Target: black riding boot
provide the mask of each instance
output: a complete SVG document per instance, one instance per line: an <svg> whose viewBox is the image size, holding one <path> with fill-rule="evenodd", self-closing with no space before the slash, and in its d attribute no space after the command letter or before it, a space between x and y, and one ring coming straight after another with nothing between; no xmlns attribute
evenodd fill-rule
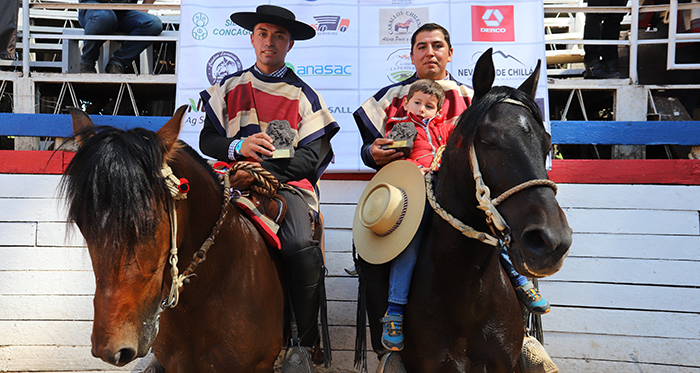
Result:
<svg viewBox="0 0 700 373"><path fill-rule="evenodd" d="M326 364L330 363L330 343L328 333L325 288L324 278L325 274L325 267L323 261L323 255L319 246L311 246L297 251L284 258L288 288L300 339L302 346L312 347L317 343L319 336L318 324L319 306L321 310L321 319L323 332L324 358Z"/></svg>
<svg viewBox="0 0 700 373"><path fill-rule="evenodd" d="M375 352L379 352L385 348L381 345L382 325L380 320L384 315L388 306L389 278L391 266L391 262L378 265L370 264L358 257L357 263L360 280L360 286L364 292L366 312L369 320L372 348Z"/></svg>

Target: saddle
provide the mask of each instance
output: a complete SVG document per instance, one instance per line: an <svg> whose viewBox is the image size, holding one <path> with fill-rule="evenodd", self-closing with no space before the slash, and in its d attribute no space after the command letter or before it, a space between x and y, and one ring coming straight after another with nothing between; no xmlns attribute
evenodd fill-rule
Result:
<svg viewBox="0 0 700 373"><path fill-rule="evenodd" d="M286 200L280 195L276 193L272 196L266 196L252 189L243 191L235 191L231 196L231 202L234 202L244 213L256 227L268 244L281 250L281 244L277 235L281 223L286 215L287 207ZM224 171L232 166L225 162L217 162L212 164L214 171L221 175L225 175Z"/></svg>
<svg viewBox="0 0 700 373"><path fill-rule="evenodd" d="M277 235L281 223L286 215L287 205L286 200L278 194L271 197L265 196L251 190L243 192L240 196L237 194L232 197L237 205L254 224L268 244L281 250L281 244Z"/></svg>

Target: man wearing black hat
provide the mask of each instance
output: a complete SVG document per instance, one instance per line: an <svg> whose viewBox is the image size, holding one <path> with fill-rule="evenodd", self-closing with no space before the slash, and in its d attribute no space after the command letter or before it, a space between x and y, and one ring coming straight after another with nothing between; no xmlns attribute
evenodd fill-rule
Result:
<svg viewBox="0 0 700 373"><path fill-rule="evenodd" d="M238 12L231 15L231 20L240 26L251 31L251 43L255 50L256 62L252 67L228 76L200 94L205 103L206 119L200 135L200 148L203 153L223 161L254 161L293 189L280 188L278 192L287 200L287 212L278 232L292 306L299 331L299 339L302 346L317 346L319 336L318 323L319 305L325 301L323 256L318 241L313 239L309 211L318 211L318 199L314 187L333 156L329 141L339 128L320 95L303 81L285 65L285 58L296 40L306 40L315 36L315 30L310 26L296 20L294 14L287 9L271 5L261 5L253 12ZM294 136L294 154L292 158L276 158L273 140L265 131L272 120L288 121ZM247 189L253 182L252 176L240 169L231 179L233 189ZM327 330L324 326L324 348L326 364L331 359ZM312 354L316 363L322 360L319 349L315 349ZM325 306L320 316L325 320Z"/></svg>

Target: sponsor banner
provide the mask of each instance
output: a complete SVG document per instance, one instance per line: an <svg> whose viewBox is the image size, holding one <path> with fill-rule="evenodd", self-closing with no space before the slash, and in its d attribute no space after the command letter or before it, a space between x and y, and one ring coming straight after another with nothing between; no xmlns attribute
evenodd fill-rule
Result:
<svg viewBox="0 0 700 373"><path fill-rule="evenodd" d="M542 64L536 97L542 113L548 113L548 98L546 68L544 50L540 53L533 53L533 51L539 51L542 45L537 43L528 44L496 43L490 45L483 44L479 45L463 46L456 47L451 65L451 72L456 79L468 85L472 86L473 70L480 55L491 46L493 50L493 58L496 75L494 85L501 85L517 87L530 76L536 67L538 60L542 60ZM548 119L548 114L542 117ZM548 129L550 124L546 123Z"/></svg>
<svg viewBox="0 0 700 373"><path fill-rule="evenodd" d="M476 58L486 49L493 46L497 85L518 86L534 68L538 59L544 60L543 0L476 1L472 0L437 1L433 0L361 0L352 3L333 0L280 0L273 3L291 9L300 21L307 23L317 31L317 36L310 40L296 42L286 58L287 65L307 83L321 94L342 129L333 140L336 158L328 170L342 172L366 170L359 156L361 139L351 114L363 102L381 88L408 78L416 71L411 61L410 39L414 31L424 23L435 22L449 30L454 51L452 62L447 64L447 69L458 80L470 86ZM256 0L238 0L234 3L222 0L182 0L179 49L176 104L189 106L182 128L181 138L196 149L204 118L199 92L220 81L225 76L255 64L255 54L250 42L251 33L230 21L230 14L238 11L253 12L258 5L273 2ZM548 111L546 73L543 69L538 88L538 100L544 112Z"/></svg>
<svg viewBox="0 0 700 373"><path fill-rule="evenodd" d="M293 48L287 55L286 59L288 67L292 68L299 77L316 90L329 89L357 89L358 59L356 52L357 48L338 47L332 48L328 47L319 49L314 49L306 48ZM253 52L251 48L250 53Z"/></svg>
<svg viewBox="0 0 700 373"><path fill-rule="evenodd" d="M392 5L389 0L382 2L377 2L375 6L360 6L358 23L359 35L359 45L363 47L367 46L410 45L410 40L413 32L425 23L434 22L449 26L449 16L450 6L448 2L424 4L424 7L415 0L413 6Z"/></svg>
<svg viewBox="0 0 700 373"><path fill-rule="evenodd" d="M387 85L405 80L415 73L415 68L411 61L409 46L394 46L396 47L366 48L360 50L360 61L362 61L360 73L360 87L363 89L373 89L377 90Z"/></svg>
<svg viewBox="0 0 700 373"><path fill-rule="evenodd" d="M352 117L352 113L357 109L361 103L358 95L357 90L318 90L324 99L325 103L337 122L340 126L340 131L332 140L332 144L335 154L335 159L329 166L327 170L332 171L343 171L360 169L359 150L361 146L361 137Z"/></svg>
<svg viewBox="0 0 700 373"><path fill-rule="evenodd" d="M453 44L462 44L474 42L509 42L522 43L539 42L543 41L544 29L540 27L543 23L543 5L542 1L522 0L512 0L503 2L489 1L467 1L450 5L450 31Z"/></svg>
<svg viewBox="0 0 700 373"><path fill-rule="evenodd" d="M410 44L411 36L423 23L427 23L429 19L429 7L421 7L419 8L406 8L402 9L390 8L383 8L379 9L379 20L380 24L379 45L401 45Z"/></svg>
<svg viewBox="0 0 700 373"><path fill-rule="evenodd" d="M511 5L505 5L479 6L471 5L472 25L472 41L512 42L515 41L514 20L514 7Z"/></svg>
<svg viewBox="0 0 700 373"><path fill-rule="evenodd" d="M348 46L357 47L360 30L358 26L357 15L357 5L340 5L336 4L330 5L327 2L318 1L305 6L293 5L283 5L295 13L297 20L308 24L316 30L316 36L310 40L300 41L295 44L294 48L301 47L307 48L312 47L321 47ZM276 1L274 5L282 5Z"/></svg>

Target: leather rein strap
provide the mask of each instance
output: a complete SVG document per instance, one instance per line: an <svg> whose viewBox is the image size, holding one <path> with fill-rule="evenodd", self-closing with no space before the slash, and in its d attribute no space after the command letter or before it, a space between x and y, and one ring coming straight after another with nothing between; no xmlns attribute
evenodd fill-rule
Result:
<svg viewBox="0 0 700 373"><path fill-rule="evenodd" d="M512 195L528 188L536 186L546 186L552 188L556 194L558 189L556 183L547 179L535 179L524 182L509 189L493 200L490 196L490 190L483 180L473 143L469 150L469 155L476 187L476 197L479 204L478 208L486 214L486 221L495 237L487 233L480 232L460 221L440 206L433 192L432 183L433 175L429 173L425 174L427 199L437 214L464 235L495 247L503 246L508 247L511 241L510 228L496 207ZM530 110L528 106L518 101L511 99L506 99L500 102L522 106Z"/></svg>

